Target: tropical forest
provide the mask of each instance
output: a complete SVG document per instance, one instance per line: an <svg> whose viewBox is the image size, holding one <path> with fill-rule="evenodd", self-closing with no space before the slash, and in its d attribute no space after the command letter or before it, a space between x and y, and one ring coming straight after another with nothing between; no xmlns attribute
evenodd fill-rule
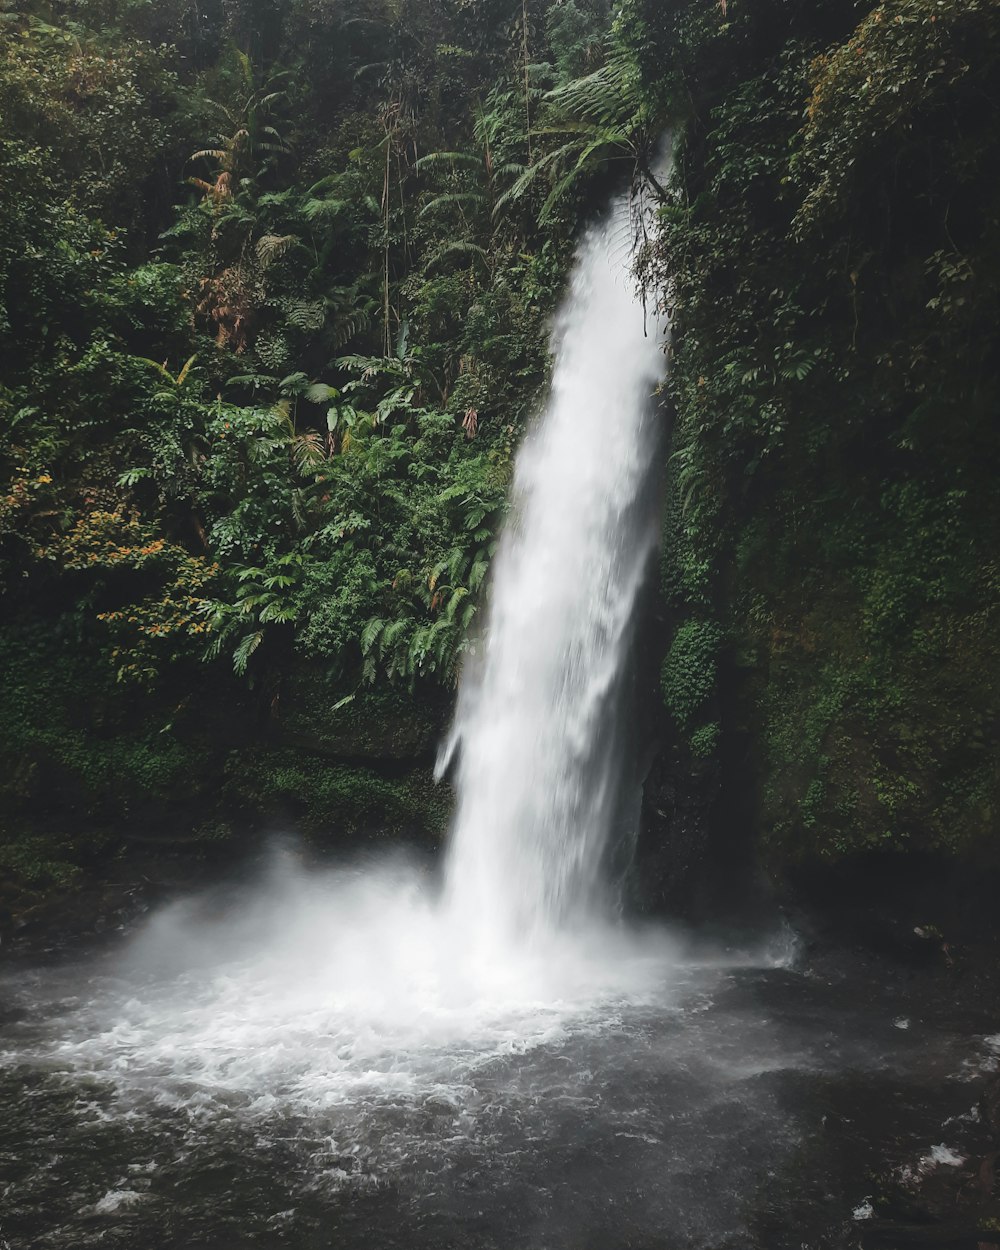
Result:
<svg viewBox="0 0 1000 1250"><path fill-rule="evenodd" d="M0 1250L1000 1250L1000 135L1000 0L0 0Z"/></svg>

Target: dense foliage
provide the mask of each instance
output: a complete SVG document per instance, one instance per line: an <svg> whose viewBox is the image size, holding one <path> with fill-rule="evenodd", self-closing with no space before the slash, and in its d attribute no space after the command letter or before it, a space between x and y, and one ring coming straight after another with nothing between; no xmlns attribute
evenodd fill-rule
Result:
<svg viewBox="0 0 1000 1250"><path fill-rule="evenodd" d="M662 571L669 626L659 657L666 729L693 767L737 739L749 742L762 792L747 797L747 823L763 831L772 864L881 848L950 851L991 847L1000 771L989 745L998 723L996 430L1000 249L995 92L1000 76L1000 6L993 0L457 0L26 0L0 3L0 465L2 862L23 884L70 880L80 863L158 825L211 841L255 813L288 811L305 827L441 829L446 801L428 786L428 760L488 577L515 444L547 377L547 325L579 223L611 177L633 177L661 206L641 263L673 314L670 451ZM672 133L676 165L668 178L661 157L663 132Z"/></svg>
<svg viewBox="0 0 1000 1250"><path fill-rule="evenodd" d="M440 829L442 798L423 804L429 725L438 726L484 586L519 428L534 410L547 370L547 323L586 200L585 181L607 155L600 143L584 155L547 125L550 92L602 65L609 14L604 0L559 3L282 0L185 4L69 0L6 5L0 15L0 396L0 574L4 591L2 736L10 865L23 865L22 832L38 828L59 848L52 872L73 861L72 846L157 808L177 824L177 792L186 779L193 808L249 810L286 796L308 823L392 825L407 805L370 771L394 756L399 707L425 725L412 738L412 820ZM326 755L363 771L352 791L372 800L334 804ZM344 742L344 717L353 717L355 743Z"/></svg>
<svg viewBox="0 0 1000 1250"><path fill-rule="evenodd" d="M1000 774L993 742L1000 710L997 558L1000 374L1000 193L995 105L1000 72L1000 6L988 0L887 0L883 2L663 4L634 0L626 9L636 55L674 102L681 124L676 179L650 266L669 293L679 326L670 387L675 409L662 578L678 634L669 656L715 629L728 732L749 735L762 792L746 810L764 834L772 866L879 850L995 857ZM698 678L671 658L664 671L665 697L682 735L715 718L719 704L704 688L700 719L690 712Z"/></svg>

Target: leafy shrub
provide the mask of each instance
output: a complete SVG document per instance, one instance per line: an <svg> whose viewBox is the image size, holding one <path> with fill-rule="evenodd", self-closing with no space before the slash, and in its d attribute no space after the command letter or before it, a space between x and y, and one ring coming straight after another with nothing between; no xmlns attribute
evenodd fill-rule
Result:
<svg viewBox="0 0 1000 1250"><path fill-rule="evenodd" d="M677 630L661 669L661 688L666 706L677 725L683 729L688 729L714 693L717 673L718 654L721 637L718 626L709 621L692 619L684 622Z"/></svg>

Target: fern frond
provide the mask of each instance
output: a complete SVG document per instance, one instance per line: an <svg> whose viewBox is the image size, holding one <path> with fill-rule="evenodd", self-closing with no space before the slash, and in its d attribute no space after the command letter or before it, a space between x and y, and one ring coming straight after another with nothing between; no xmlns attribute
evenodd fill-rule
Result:
<svg viewBox="0 0 1000 1250"><path fill-rule="evenodd" d="M458 256L473 257L482 261L486 268L490 269L489 255L485 249L469 240L457 240L440 247L428 260L424 269L428 272L446 259Z"/></svg>
<svg viewBox="0 0 1000 1250"><path fill-rule="evenodd" d="M311 471L326 458L324 441L318 431L309 431L296 436L292 449L294 461L300 474L305 474Z"/></svg>
<svg viewBox="0 0 1000 1250"><path fill-rule="evenodd" d="M523 171L511 186L497 198L493 208L494 217L498 216L510 204L521 198L538 176L545 170L576 150L577 145L571 142L554 149L529 166L525 167Z"/></svg>
<svg viewBox="0 0 1000 1250"><path fill-rule="evenodd" d="M456 613L463 600L470 594L469 590L463 587L460 587L455 590L450 599L446 609L445 616L448 621L454 621Z"/></svg>
<svg viewBox="0 0 1000 1250"><path fill-rule="evenodd" d="M176 384L178 387L182 385L186 379L197 358L197 353L195 353L185 362L176 378Z"/></svg>
<svg viewBox="0 0 1000 1250"><path fill-rule="evenodd" d="M263 631L256 631L243 639L234 652L233 657L233 669L239 677L245 675L250 659L259 646L263 639Z"/></svg>
<svg viewBox="0 0 1000 1250"><path fill-rule="evenodd" d="M311 222L331 220L349 207L349 202L345 200L333 200L310 198L304 205L302 211L307 220Z"/></svg>
<svg viewBox="0 0 1000 1250"><path fill-rule="evenodd" d="M626 53L618 52L612 54L603 66L589 74L558 87L547 94L547 98L562 114L590 121L602 126L617 125L638 113L641 108L640 83L635 65Z"/></svg>
<svg viewBox="0 0 1000 1250"><path fill-rule="evenodd" d="M309 301L299 298L289 298L279 301L279 306L287 322L296 328L306 332L313 332L322 328L326 319L326 310L323 302Z"/></svg>
<svg viewBox="0 0 1000 1250"><path fill-rule="evenodd" d="M481 557L474 560L469 573L468 582L470 591L474 592L478 590L482 584L489 569L489 560Z"/></svg>
<svg viewBox="0 0 1000 1250"><path fill-rule="evenodd" d="M337 323L334 336L334 346L340 348L367 330L372 320L372 312L367 309L357 309L347 317Z"/></svg>
<svg viewBox="0 0 1000 1250"><path fill-rule="evenodd" d="M361 632L360 641L361 649L363 655L368 655L385 626L385 622L379 618L373 618L366 623Z"/></svg>
<svg viewBox="0 0 1000 1250"><path fill-rule="evenodd" d="M418 213L418 217L423 217L450 207L481 206L486 202L486 197L480 192L472 191L454 192L439 195L422 206Z"/></svg>
<svg viewBox="0 0 1000 1250"><path fill-rule="evenodd" d="M236 124L237 118L236 114L227 106L217 101L208 99L205 99L201 102L204 107L214 110L219 116L232 125Z"/></svg>
<svg viewBox="0 0 1000 1250"><path fill-rule="evenodd" d="M451 151L453 152L435 152L426 154L417 160L414 167L418 171L443 164L456 168L482 170L483 160L478 154L467 152Z"/></svg>
<svg viewBox="0 0 1000 1250"><path fill-rule="evenodd" d="M135 357L135 359L141 363L148 365L158 372L162 377L173 384L175 380L166 368L165 364L162 364L150 358L139 357Z"/></svg>
<svg viewBox="0 0 1000 1250"><path fill-rule="evenodd" d="M390 650L405 633L412 624L411 618L398 618L387 625L379 638L379 652L381 657L385 656L386 652Z"/></svg>
<svg viewBox="0 0 1000 1250"><path fill-rule="evenodd" d="M292 234L280 235L267 234L258 239L255 249L256 255L262 267L266 268L285 255L298 241L298 237Z"/></svg>

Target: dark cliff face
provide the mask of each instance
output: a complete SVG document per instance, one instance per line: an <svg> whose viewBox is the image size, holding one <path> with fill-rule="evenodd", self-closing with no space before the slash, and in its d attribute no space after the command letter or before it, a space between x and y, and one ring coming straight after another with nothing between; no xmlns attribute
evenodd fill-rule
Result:
<svg viewBox="0 0 1000 1250"><path fill-rule="evenodd" d="M167 888L194 887L253 855L274 836L295 836L317 848L351 852L397 838L428 849L440 845L450 814L450 788L433 780L434 753L451 708L448 692L435 689L360 691L348 699L307 664L290 662L260 689L244 690L226 674L125 699L93 655L35 641L5 648L5 680L0 695L5 730L0 749L3 842L0 850L0 940L43 942L114 928Z"/></svg>
<svg viewBox="0 0 1000 1250"><path fill-rule="evenodd" d="M969 881L998 868L1000 592L994 548L1000 520L995 482L1000 463L1000 246L996 132L985 105L1000 70L1000 17L995 5L896 0L878 5L671 7L662 23L638 0L644 17L644 65L672 64L672 92L688 101L673 190L650 261L676 311L676 333L668 388L672 409L661 577L664 609L658 652L663 702L656 736L662 744L649 776L643 844L670 878L736 860L770 879L784 896L848 902L871 875L885 904L923 909L936 887L945 913L959 914ZM680 883L666 891L689 898L693 887ZM986 888L974 906L989 907Z"/></svg>
<svg viewBox="0 0 1000 1250"><path fill-rule="evenodd" d="M658 596L645 631L646 715L643 797L633 879L633 896L639 909L696 924L731 926L773 925L780 913L781 897L762 866L755 823L760 806L758 740L747 721L746 674L725 651L719 656L713 691L702 710L710 724L718 725L709 754L695 752L670 715L665 715L659 674L661 639L669 630L669 614Z"/></svg>
<svg viewBox="0 0 1000 1250"><path fill-rule="evenodd" d="M709 913L716 890L719 865L715 855L714 821L719 802L721 769L715 760L694 763L678 750L659 749L645 780L643 805L633 873L633 896L639 909L685 920L699 921Z"/></svg>

